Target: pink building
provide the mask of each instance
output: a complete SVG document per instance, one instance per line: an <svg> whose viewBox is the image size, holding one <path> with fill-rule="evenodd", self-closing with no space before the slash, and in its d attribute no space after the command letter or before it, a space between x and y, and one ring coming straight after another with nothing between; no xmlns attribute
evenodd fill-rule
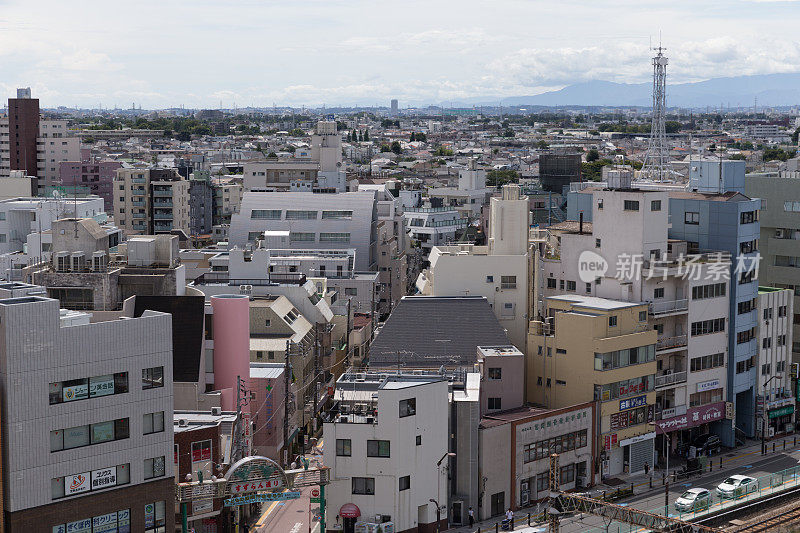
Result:
<svg viewBox="0 0 800 533"><path fill-rule="evenodd" d="M513 345L505 346L478 346L478 363L480 367L481 379L481 416L520 407L524 404L524 355Z"/></svg>
<svg viewBox="0 0 800 533"><path fill-rule="evenodd" d="M235 411L238 379L242 380L244 389L252 390L249 385L250 379L250 366L249 297L245 295L224 294L214 296L210 299L213 312L213 355L214 389L221 391L221 407L226 411Z"/></svg>
<svg viewBox="0 0 800 533"><path fill-rule="evenodd" d="M113 212L113 180L116 174L116 170L122 166L121 162L108 160L104 161L92 161L88 149L81 149L81 161L64 161L60 163L59 173L62 185L69 187L85 187L89 193L97 195L103 198L106 212Z"/></svg>
<svg viewBox="0 0 800 533"><path fill-rule="evenodd" d="M282 462L281 452L283 445L285 382L284 363L260 363L252 362L250 366L250 384L254 397L250 403L251 420L253 427L253 454L260 455Z"/></svg>

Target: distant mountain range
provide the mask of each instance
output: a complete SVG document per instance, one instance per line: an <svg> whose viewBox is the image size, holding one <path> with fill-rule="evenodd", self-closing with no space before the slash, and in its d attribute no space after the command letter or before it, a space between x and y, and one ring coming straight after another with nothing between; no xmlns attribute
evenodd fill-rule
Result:
<svg viewBox="0 0 800 533"><path fill-rule="evenodd" d="M752 108L756 99L758 106L787 106L800 105L800 73L715 78L699 82L690 83L670 84L667 80L667 107L699 108L724 106ZM596 80L570 85L559 90L530 96L505 97L489 103L482 99L485 105L497 105L498 100L504 105L513 106L525 105L538 106L635 106L650 107L652 103L652 83L627 84Z"/></svg>

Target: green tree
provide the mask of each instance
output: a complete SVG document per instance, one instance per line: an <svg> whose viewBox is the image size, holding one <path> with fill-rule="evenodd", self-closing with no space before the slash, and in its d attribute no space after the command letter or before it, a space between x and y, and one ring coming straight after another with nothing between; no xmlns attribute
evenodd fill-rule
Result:
<svg viewBox="0 0 800 533"><path fill-rule="evenodd" d="M387 144L382 144L380 150L380 152L390 152L392 151L390 146Z"/></svg>
<svg viewBox="0 0 800 533"><path fill-rule="evenodd" d="M487 173L487 185L496 187L500 187L505 184L518 182L519 178L519 173L513 170L492 170Z"/></svg>
<svg viewBox="0 0 800 533"><path fill-rule="evenodd" d="M502 136L507 138L511 138L515 137L515 134L513 130L509 127L507 127L503 132Z"/></svg>
<svg viewBox="0 0 800 533"><path fill-rule="evenodd" d="M362 142L364 139L363 140L363 135L361 131L359 130L357 130L357 140L358 142Z"/></svg>
<svg viewBox="0 0 800 533"><path fill-rule="evenodd" d="M398 155L402 153L402 148L399 142L400 141L393 141L391 144L391 151L396 154L398 154Z"/></svg>
<svg viewBox="0 0 800 533"><path fill-rule="evenodd" d="M597 149L592 148L587 152L586 159L587 162L592 162L597 160L600 158L599 153Z"/></svg>
<svg viewBox="0 0 800 533"><path fill-rule="evenodd" d="M679 132L682 128L683 125L678 121L667 120L665 123L665 131L667 134L671 134Z"/></svg>
<svg viewBox="0 0 800 533"><path fill-rule="evenodd" d="M434 151L434 155L437 156L451 156L454 154L453 150L446 148L442 146L438 146Z"/></svg>
<svg viewBox="0 0 800 533"><path fill-rule="evenodd" d="M272 151L271 150L267 156L269 158L277 158L277 154L274 152Z"/></svg>
<svg viewBox="0 0 800 533"><path fill-rule="evenodd" d="M539 149L547 149L549 146L547 142L543 140L541 140L536 143L536 147Z"/></svg>
<svg viewBox="0 0 800 533"><path fill-rule="evenodd" d="M795 145L799 144L798 143L798 139L800 135L800 127L798 127L794 132L792 135L792 143Z"/></svg>
<svg viewBox="0 0 800 533"><path fill-rule="evenodd" d="M363 137L363 141L366 142L370 141L369 136L369 130L367 129L365 129Z"/></svg>
<svg viewBox="0 0 800 533"><path fill-rule="evenodd" d="M415 134L413 131L410 135L410 137L409 141L411 142L415 142Z"/></svg>
<svg viewBox="0 0 800 533"><path fill-rule="evenodd" d="M351 142L352 140L352 135L350 131L347 132L346 140L347 142Z"/></svg>

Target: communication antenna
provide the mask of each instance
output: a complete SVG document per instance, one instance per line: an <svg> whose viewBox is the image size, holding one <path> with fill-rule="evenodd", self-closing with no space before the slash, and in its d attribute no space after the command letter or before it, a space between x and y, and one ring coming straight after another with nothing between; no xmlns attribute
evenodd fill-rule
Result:
<svg viewBox="0 0 800 533"><path fill-rule="evenodd" d="M655 181L668 181L671 177L672 171L669 159L669 151L666 141L665 123L666 115L666 68L668 64L668 59L663 53L666 49L659 44L658 48L651 48L658 53L652 58L653 70L652 117L649 143L642 169L642 175Z"/></svg>

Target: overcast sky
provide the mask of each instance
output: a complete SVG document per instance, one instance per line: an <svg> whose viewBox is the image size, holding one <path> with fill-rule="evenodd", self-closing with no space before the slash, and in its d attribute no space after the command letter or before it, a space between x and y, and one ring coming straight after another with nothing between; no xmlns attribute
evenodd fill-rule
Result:
<svg viewBox="0 0 800 533"><path fill-rule="evenodd" d="M646 82L651 75L649 44L658 42L659 31L670 59L668 82L696 81L713 77L800 71L800 0L546 0L424 0L170 0L104 1L0 0L0 97L13 96L16 87L30 85L43 106L130 107L133 102L146 108L242 106L368 104L388 105L389 98L399 98L401 107L413 104L447 102L467 98L537 94L575 82L596 79L624 82Z"/></svg>

